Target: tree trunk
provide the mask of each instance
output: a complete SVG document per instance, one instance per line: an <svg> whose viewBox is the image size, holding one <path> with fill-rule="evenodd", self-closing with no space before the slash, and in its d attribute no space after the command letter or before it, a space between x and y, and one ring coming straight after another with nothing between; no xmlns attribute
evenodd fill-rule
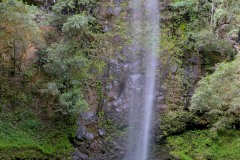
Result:
<svg viewBox="0 0 240 160"><path fill-rule="evenodd" d="M13 67L12 76L15 77L16 61L16 40L14 37L13 44Z"/></svg>
<svg viewBox="0 0 240 160"><path fill-rule="evenodd" d="M175 19L174 15L174 11L173 10L172 17L172 38L173 40L175 33L175 31L174 24L175 26L174 21L175 23L174 17Z"/></svg>
<svg viewBox="0 0 240 160"><path fill-rule="evenodd" d="M215 7L214 0L213 0L212 4L211 13L210 26L211 30L213 30L213 29L216 24L214 17Z"/></svg>

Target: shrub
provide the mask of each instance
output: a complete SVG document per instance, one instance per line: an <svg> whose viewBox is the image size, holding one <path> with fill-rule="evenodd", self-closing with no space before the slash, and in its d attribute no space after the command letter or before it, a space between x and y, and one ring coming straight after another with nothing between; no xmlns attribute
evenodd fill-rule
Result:
<svg viewBox="0 0 240 160"><path fill-rule="evenodd" d="M228 63L223 63L219 65L216 71L212 74L203 79L199 83L199 87L195 91L193 96L191 100L190 112L200 116L203 120L203 118L211 124L210 127L216 127L216 124L221 124L222 127L231 125L236 121L240 115L239 113L240 103L238 103L240 99L240 84L239 80L240 76L240 69L239 67L240 63L240 59L238 58L232 62Z"/></svg>

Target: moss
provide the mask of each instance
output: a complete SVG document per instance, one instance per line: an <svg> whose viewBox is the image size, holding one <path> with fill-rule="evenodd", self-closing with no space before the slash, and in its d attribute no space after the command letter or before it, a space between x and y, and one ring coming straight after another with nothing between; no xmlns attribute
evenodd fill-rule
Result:
<svg viewBox="0 0 240 160"><path fill-rule="evenodd" d="M171 154L181 159L182 160L207 160L205 159L212 160L233 160L240 159L240 150L239 146L240 142L240 131L232 130L217 133L209 130L197 130L193 131L190 131L180 135L168 137L167 141L172 148L172 150Z"/></svg>
<svg viewBox="0 0 240 160"><path fill-rule="evenodd" d="M40 159L51 158L56 159L58 158L69 157L71 152L73 149L72 145L69 140L69 137L72 137L76 129L75 125L71 119L62 117L62 119L58 119L58 121L55 121L54 118L48 120L44 122L30 114L31 110L28 113L24 111L20 117L16 119L12 113L4 113L5 115L1 115L0 130L0 150L1 158L6 159L24 158L31 159Z"/></svg>

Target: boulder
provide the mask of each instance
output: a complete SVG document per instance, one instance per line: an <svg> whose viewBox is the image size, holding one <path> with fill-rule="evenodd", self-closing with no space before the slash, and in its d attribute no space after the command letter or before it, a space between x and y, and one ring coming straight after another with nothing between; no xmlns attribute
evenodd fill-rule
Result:
<svg viewBox="0 0 240 160"><path fill-rule="evenodd" d="M81 151L77 151L72 154L72 159L75 160L87 160L88 158L88 156L87 155L80 152Z"/></svg>
<svg viewBox="0 0 240 160"><path fill-rule="evenodd" d="M85 136L87 132L87 128L84 126L79 125L77 130L76 133L76 139L79 140L83 140L81 139L85 138Z"/></svg>
<svg viewBox="0 0 240 160"><path fill-rule="evenodd" d="M90 132L87 132L84 136L85 139L88 140L93 140L94 139L94 135Z"/></svg>

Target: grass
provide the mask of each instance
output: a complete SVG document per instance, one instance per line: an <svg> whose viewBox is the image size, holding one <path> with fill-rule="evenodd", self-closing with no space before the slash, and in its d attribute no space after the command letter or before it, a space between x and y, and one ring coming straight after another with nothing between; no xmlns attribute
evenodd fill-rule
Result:
<svg viewBox="0 0 240 160"><path fill-rule="evenodd" d="M15 159L19 158L24 159L56 159L69 158L70 154L73 149L72 145L69 140L69 137L73 136L74 132L76 131L75 126L72 122L63 118L62 119L58 117L57 120L52 119L45 122L42 121L32 115L31 116L31 112L25 112L13 114L10 113L0 116L0 159Z"/></svg>
<svg viewBox="0 0 240 160"><path fill-rule="evenodd" d="M230 130L219 133L208 130L197 130L195 131L189 131L180 135L172 136L167 139L172 149L172 150L171 154L177 157L181 160L235 160L240 159L240 131L232 130Z"/></svg>

